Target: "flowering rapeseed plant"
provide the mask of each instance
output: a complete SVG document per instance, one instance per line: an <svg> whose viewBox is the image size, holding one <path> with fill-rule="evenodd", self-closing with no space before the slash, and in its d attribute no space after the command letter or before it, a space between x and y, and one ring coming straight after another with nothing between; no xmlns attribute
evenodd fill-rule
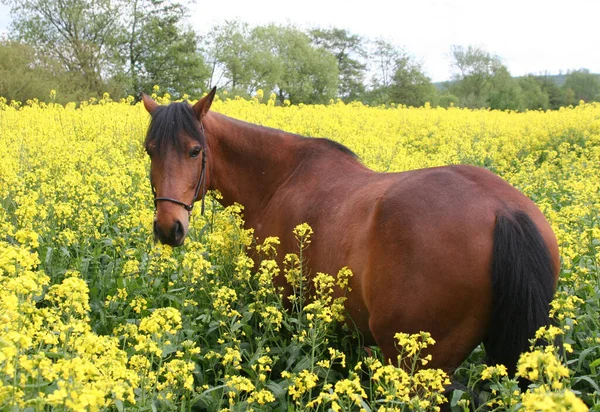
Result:
<svg viewBox="0 0 600 412"><path fill-rule="evenodd" d="M180 250L154 244L151 233L153 210L143 138L149 121L147 112L130 97L116 103L106 93L102 98L65 106L33 100L24 104L0 100L0 410L190 410L194 404L209 410L436 410L443 400L441 390L450 378L441 371L428 369L427 346L434 344L428 334L398 335L399 363L386 364L377 350L363 351L360 337L344 324L343 295L332 291L347 290L351 271L343 267L338 274L309 274L303 261L313 231L305 224L294 231L299 247L288 256L277 256L279 241L271 237L257 245L251 230L243 229L243 206L237 205L224 209L209 199L205 216L193 213L187 244ZM467 391L451 394L448 400L457 409L484 407L499 410L582 410L600 407L600 304L598 298L600 279L600 104L586 104L550 112L533 111L519 113L451 108L386 108L336 102L323 106L261 104L263 96L248 100L227 97L214 101L213 109L236 118L305 135L329 137L351 148L367 166L384 173L465 162L486 167L509 181L534 200L549 219L558 237L562 262L559 290L551 308L556 326L540 331L538 338L561 342L562 349L536 347L522 356L518 366L519 376L530 379L530 388L523 393L503 365L483 365L479 348L454 376L479 394L475 400ZM288 283L293 293L289 300L274 283ZM157 86L153 95L162 104L170 100Z"/></svg>

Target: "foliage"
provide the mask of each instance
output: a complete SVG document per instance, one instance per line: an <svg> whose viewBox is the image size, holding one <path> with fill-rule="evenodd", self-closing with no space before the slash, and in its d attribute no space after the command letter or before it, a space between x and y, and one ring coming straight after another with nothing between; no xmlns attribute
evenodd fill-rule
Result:
<svg viewBox="0 0 600 412"><path fill-rule="evenodd" d="M396 60L396 68L393 77L393 82L389 89L389 94L391 101L400 104L416 107L422 106L427 102L433 102L436 98L436 92L434 87L431 83L431 79L424 74L421 64L417 63L406 54Z"/></svg>
<svg viewBox="0 0 600 412"><path fill-rule="evenodd" d="M366 51L364 47L365 40L361 37L346 30L337 28L325 29L316 28L309 31L309 33L316 45L324 48L329 51L334 55L338 62L339 82L338 96L348 102L360 99L365 91L365 80L366 64L359 59L364 58Z"/></svg>
<svg viewBox="0 0 600 412"><path fill-rule="evenodd" d="M373 61L372 89L364 93L363 100L367 103L373 105L386 104L397 104L416 107L423 105L427 102L437 104L438 94L429 77L425 75L422 64L399 47L388 41L380 38L372 43L371 57Z"/></svg>
<svg viewBox="0 0 600 412"><path fill-rule="evenodd" d="M142 91L149 92L154 84L161 84L172 96L179 97L182 89L191 95L200 95L206 84L209 73L203 57L198 48L199 38L192 30L181 25L187 11L187 5L182 1L128 0L126 6L125 20L121 29L123 34L118 43L122 58L121 66L124 73L125 93L137 95Z"/></svg>
<svg viewBox="0 0 600 412"><path fill-rule="evenodd" d="M544 91L544 85L537 77L529 75L518 79L518 86L521 90L521 109L525 108L534 109L540 109L545 110L550 108L550 94Z"/></svg>
<svg viewBox="0 0 600 412"><path fill-rule="evenodd" d="M493 109L506 110L517 110L522 108L522 97L521 95L522 91L517 81L513 78L511 76L507 68L502 66L495 71L490 79L490 87L488 91L487 104L485 107L489 107Z"/></svg>
<svg viewBox="0 0 600 412"><path fill-rule="evenodd" d="M80 73L80 87L90 92L100 91L103 85L102 72L112 69L112 63L116 53L115 45L118 34L119 8L114 0L75 0L67 2L59 2L48 0L32 0L28 1L6 0L11 7L15 37L32 45L40 52L56 59L71 73Z"/></svg>
<svg viewBox="0 0 600 412"><path fill-rule="evenodd" d="M392 78L394 73L397 60L402 56L403 51L398 46L387 40L382 38L379 38L372 42L372 49L370 53L371 58L375 67L374 70L375 73L372 80L374 88L380 88L378 87L388 88L392 83Z"/></svg>
<svg viewBox="0 0 600 412"><path fill-rule="evenodd" d="M208 57L207 60L211 68L210 85L228 88L234 93L240 93L245 97L249 90L245 90L251 82L252 78L252 74L249 62L254 51L253 47L249 41L250 31L248 24L237 21L225 21L223 24L214 26L207 34L204 39Z"/></svg>
<svg viewBox="0 0 600 412"><path fill-rule="evenodd" d="M449 379L442 371L416 368L429 361L426 346L433 344L427 333L397 335L400 360L408 369L383 364L377 349L371 355L362 349L359 336L339 322L344 297L331 291L345 288L351 272L343 267L339 274L307 276L303 264L303 251L310 246L310 228L303 224L294 231L299 248L278 266L274 252L277 238L256 244L251 231L242 228L243 209L236 205L223 211L213 200L204 217L195 210L187 244L178 250L153 243L151 231L153 208L147 176L148 162L142 143L149 118L144 109L131 98L117 104L106 94L102 99L64 106L33 101L21 105L0 100L0 330L0 409L121 410L190 410L193 405L204 410L433 410L442 400L439 387ZM479 347L454 376L477 394L457 390L449 399L457 411L477 404L497 410L586 410L584 404L599 410L600 350L599 291L600 199L600 105L588 103L560 111L519 113L451 108L369 108L359 103L278 107L255 100L217 99L212 108L237 118L306 135L327 136L351 147L368 166L378 171L401 171L446 164L469 163L492 169L532 198L545 213L557 234L562 258L561 281L551 310L557 326L538 332L549 342L561 337L565 350L536 348L520 357L519 374L532 382L527 392L520 392L515 380L505 376L505 367L482 364L483 350ZM296 291L290 302L272 285L275 277L286 279ZM313 301L304 300L307 287L317 294Z"/></svg>
<svg viewBox="0 0 600 412"><path fill-rule="evenodd" d="M596 75L591 73L586 69L582 69L569 72L566 76L564 84L562 86L565 92L567 104L577 104L582 100L586 102L596 101L600 100L600 78Z"/></svg>
<svg viewBox="0 0 600 412"><path fill-rule="evenodd" d="M549 108L555 110L560 108L563 104L564 99L563 94L556 81L548 75L541 75L539 76L535 76L536 81L540 84L540 87L543 93L548 96Z"/></svg>
<svg viewBox="0 0 600 412"><path fill-rule="evenodd" d="M308 35L294 27L286 26L269 25L255 28L252 33L253 41L259 45L258 49L270 52L275 58L271 61L276 63L280 77L276 79L274 91L282 104L286 99L293 103L325 103L336 96L338 85L338 69L335 57L330 52L323 48L313 46Z"/></svg>
<svg viewBox="0 0 600 412"><path fill-rule="evenodd" d="M246 25L239 22L231 22L217 27L208 33L208 49L215 55L211 58L213 69L212 81L215 82L216 72L220 67L228 91L235 95L248 96L255 93L260 89L268 96L275 93L281 105L286 101L293 103L326 103L337 95L338 81L338 65L332 53L324 48L311 43L310 37L302 31L292 26L284 26L272 24L264 26L257 26L251 29Z"/></svg>
<svg viewBox="0 0 600 412"><path fill-rule="evenodd" d="M495 88L493 83L500 83L506 79L507 69L502 63L499 57L490 53L479 47L469 46L466 48L456 45L452 47L452 66L455 70L453 76L454 82L449 91L459 97L461 106L472 108L492 107L488 99L490 92L503 93L503 88ZM499 79L494 78L498 75Z"/></svg>
<svg viewBox="0 0 600 412"><path fill-rule="evenodd" d="M36 50L37 55L52 59L60 63L70 76L70 81L87 95L94 94L100 96L107 87L121 96L147 91L158 82L168 89L173 96L179 96L179 90L186 90L190 93L199 94L206 85L208 70L198 49L198 39L192 31L180 25L188 9L184 3L176 1L132 0L75 0L64 2L45 0L4 0L10 5L13 22L12 36L27 43ZM39 94L26 97L43 97Z"/></svg>
<svg viewBox="0 0 600 412"><path fill-rule="evenodd" d="M88 98L90 96L80 94L76 87L73 87L70 74L66 72L59 62L49 57L39 56L32 46L15 41L0 40L0 94L9 100L23 102L35 96L48 100L50 89L57 90L60 96L58 101L64 103L73 100Z"/></svg>

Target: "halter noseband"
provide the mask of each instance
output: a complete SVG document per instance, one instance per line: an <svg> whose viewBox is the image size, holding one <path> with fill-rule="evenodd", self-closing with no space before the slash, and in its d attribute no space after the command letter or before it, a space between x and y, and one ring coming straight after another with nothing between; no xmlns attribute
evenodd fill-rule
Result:
<svg viewBox="0 0 600 412"><path fill-rule="evenodd" d="M205 205L205 198L206 192L205 188L206 180L206 147L202 147L202 161L200 175L191 204L187 204L179 200L167 197L157 197L156 190L150 178L150 183L154 197L155 211L159 201L167 201L181 206L188 211L190 217L196 200L201 189L202 189L201 206L201 214L204 215ZM204 135L204 128L202 123L200 121L200 128L203 135Z"/></svg>

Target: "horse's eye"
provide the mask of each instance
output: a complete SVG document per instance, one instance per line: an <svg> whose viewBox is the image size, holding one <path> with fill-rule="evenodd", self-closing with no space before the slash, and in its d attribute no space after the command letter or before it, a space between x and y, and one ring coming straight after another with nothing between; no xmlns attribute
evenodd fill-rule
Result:
<svg viewBox="0 0 600 412"><path fill-rule="evenodd" d="M202 150L203 149L199 146L197 146L190 150L190 157L195 158L197 158L201 152Z"/></svg>

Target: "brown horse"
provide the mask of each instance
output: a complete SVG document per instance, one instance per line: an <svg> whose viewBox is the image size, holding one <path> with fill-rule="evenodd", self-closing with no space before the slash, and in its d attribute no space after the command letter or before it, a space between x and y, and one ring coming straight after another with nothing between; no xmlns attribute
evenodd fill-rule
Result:
<svg viewBox="0 0 600 412"><path fill-rule="evenodd" d="M429 331L437 342L431 352L433 359L430 365L450 371L457 367L480 342L484 342L491 362L504 364L513 372L519 354L526 349L537 328L549 324L548 311L556 286L559 269L559 256L556 239L549 224L534 203L502 179L485 169L469 166L449 166L398 173L377 173L363 166L348 148L329 140L309 138L246 123L209 111L216 89L192 106L184 102L161 106L144 94L143 102L152 118L145 144L151 159L151 182L155 191L156 215L153 232L161 242L176 246L183 244L192 206L208 190L217 189L222 195L222 205L243 204L246 226L254 228L256 237L279 236L281 252L295 251L296 246L291 229L306 221L314 230L311 247L307 250L309 270L333 274L346 265L353 271L346 308L353 321L364 334L367 344L378 344L387 358L395 359L397 352L393 336L397 332Z"/></svg>

